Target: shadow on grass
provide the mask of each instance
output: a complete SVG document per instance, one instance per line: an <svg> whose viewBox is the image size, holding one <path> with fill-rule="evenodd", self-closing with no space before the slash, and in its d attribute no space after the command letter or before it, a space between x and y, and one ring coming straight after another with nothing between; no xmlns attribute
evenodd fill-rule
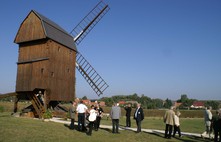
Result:
<svg viewBox="0 0 221 142"><path fill-rule="evenodd" d="M108 128L98 128L105 131L106 131L110 133L112 133L112 130Z"/></svg>
<svg viewBox="0 0 221 142"><path fill-rule="evenodd" d="M157 136L161 138L165 139L165 141L170 141L171 140L172 141L176 139L177 141L186 142L208 142L211 140L200 138L201 137L189 136L184 136L180 138L181 137L173 137L170 139L164 138L164 134L157 132L151 133L145 132L143 133L147 133L151 135Z"/></svg>
<svg viewBox="0 0 221 142"><path fill-rule="evenodd" d="M64 126L70 130L77 130L78 126L76 125L74 125L74 129L70 129L70 125L68 124L64 124Z"/></svg>
<svg viewBox="0 0 221 142"><path fill-rule="evenodd" d="M69 124L65 124L63 125L71 131L74 131L87 134L89 128L87 126L84 131L79 131L78 129L78 125L74 125L74 129L71 129Z"/></svg>
<svg viewBox="0 0 221 142"><path fill-rule="evenodd" d="M126 127L122 125L120 125L119 128L121 128L121 129L129 131L134 132L136 133L137 132L130 127Z"/></svg>

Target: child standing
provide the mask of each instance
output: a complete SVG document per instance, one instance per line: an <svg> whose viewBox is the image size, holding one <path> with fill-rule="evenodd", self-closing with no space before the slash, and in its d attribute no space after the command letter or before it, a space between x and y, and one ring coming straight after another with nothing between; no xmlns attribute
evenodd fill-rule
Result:
<svg viewBox="0 0 221 142"><path fill-rule="evenodd" d="M173 136L174 138L177 131L179 135L180 138L181 136L180 126L179 117L181 114L179 111L177 111L174 117L174 124L175 122L174 127L174 131Z"/></svg>

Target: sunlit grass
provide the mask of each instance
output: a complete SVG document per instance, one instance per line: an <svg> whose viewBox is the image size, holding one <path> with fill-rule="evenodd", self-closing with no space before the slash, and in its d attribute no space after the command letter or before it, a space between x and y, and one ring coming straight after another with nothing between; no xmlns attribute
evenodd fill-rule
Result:
<svg viewBox="0 0 221 142"><path fill-rule="evenodd" d="M112 134L110 129L101 129L98 131L93 131L92 136L88 136L84 133L76 131L69 130L68 126L60 123L50 122L43 122L42 120L36 119L18 117L13 117L8 113L0 113L0 141L5 142L55 142L53 141L60 142L72 142L70 141L82 142L136 142L134 141L141 142L147 141L156 142L163 142L168 141L181 142L185 141L190 142L207 141L200 138L188 137L185 136L180 139L173 138L170 140L163 138L163 134L150 134L144 132L137 134L133 131L125 130L120 131L120 134ZM145 118L142 124L143 128L153 128L157 129L159 128L164 129L164 125L161 119L155 118ZM111 125L111 120L102 119L101 123ZM191 119L183 121L183 123L196 123ZM126 122L124 117L120 120L120 124L122 125ZM194 131L200 131L202 130L196 127ZM135 127L135 123L132 119L132 126Z"/></svg>

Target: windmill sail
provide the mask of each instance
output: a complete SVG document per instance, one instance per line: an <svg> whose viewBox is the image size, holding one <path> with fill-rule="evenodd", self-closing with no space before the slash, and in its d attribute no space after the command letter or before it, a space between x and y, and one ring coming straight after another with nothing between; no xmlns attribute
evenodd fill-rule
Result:
<svg viewBox="0 0 221 142"><path fill-rule="evenodd" d="M74 40L77 45L83 40L86 36L94 27L101 19L109 10L110 9L108 5L107 5L102 1L100 1L80 22L70 33L74 38L75 36Z"/></svg>
<svg viewBox="0 0 221 142"><path fill-rule="evenodd" d="M75 43L78 45L86 36L94 27L109 10L110 8L102 1L100 1L80 22L70 33L74 38ZM95 70L83 56L78 51L76 58L76 67L80 73L86 80L88 83L98 96L99 96L109 87L108 85L103 79Z"/></svg>
<svg viewBox="0 0 221 142"><path fill-rule="evenodd" d="M99 96L109 87L108 85L103 79L95 70L85 58L78 52L77 54L76 61L76 67L83 77L85 78L88 83L98 96Z"/></svg>

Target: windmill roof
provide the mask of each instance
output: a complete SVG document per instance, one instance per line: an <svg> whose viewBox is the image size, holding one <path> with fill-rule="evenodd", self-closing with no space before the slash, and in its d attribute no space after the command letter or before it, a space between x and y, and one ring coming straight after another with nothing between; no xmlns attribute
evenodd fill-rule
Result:
<svg viewBox="0 0 221 142"><path fill-rule="evenodd" d="M77 51L77 49L74 41L72 36L57 24L48 18L46 17L34 10L31 10L30 14L31 13L33 12L40 20L44 31L44 33L46 37L47 38L51 39L67 47L76 51Z"/></svg>

